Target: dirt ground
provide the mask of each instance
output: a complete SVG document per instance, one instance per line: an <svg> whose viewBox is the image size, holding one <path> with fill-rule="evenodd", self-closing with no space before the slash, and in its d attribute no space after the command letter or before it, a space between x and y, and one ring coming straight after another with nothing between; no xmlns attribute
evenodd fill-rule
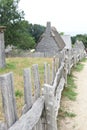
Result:
<svg viewBox="0 0 87 130"><path fill-rule="evenodd" d="M77 96L77 97L75 101L71 101L66 99L62 99L62 105L64 105L69 112L72 112L76 114L76 116L72 118L68 117L59 119L60 120L59 123L59 129L57 130L87 130L87 62L85 62L84 65L84 69L80 72L74 72L74 74L75 78L76 76L75 81L77 87L75 91L78 93Z"/></svg>

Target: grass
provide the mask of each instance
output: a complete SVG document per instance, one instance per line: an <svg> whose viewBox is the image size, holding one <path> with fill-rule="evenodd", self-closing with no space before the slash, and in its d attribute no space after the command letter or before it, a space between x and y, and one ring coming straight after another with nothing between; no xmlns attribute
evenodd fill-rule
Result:
<svg viewBox="0 0 87 130"><path fill-rule="evenodd" d="M64 117L62 118L68 117L72 118L76 116L76 114L72 112L66 111L64 109L60 108L59 111L59 116Z"/></svg>
<svg viewBox="0 0 87 130"><path fill-rule="evenodd" d="M17 97L21 97L20 98L24 95L23 94L20 90L16 90L15 92L15 96Z"/></svg>
<svg viewBox="0 0 87 130"><path fill-rule="evenodd" d="M75 91L76 86L74 81L74 77L71 73L71 75L68 75L67 80L67 88L66 86L63 92L63 96L65 96L69 98L69 99L74 101L75 100L76 100L77 93Z"/></svg>
<svg viewBox="0 0 87 130"><path fill-rule="evenodd" d="M7 58L6 61L6 68L0 69L0 75L10 72L13 72L14 80L14 85L15 89L14 87L15 91L16 101L18 113L19 117L21 115L21 111L24 104L24 88L23 73L23 69L26 68L31 68L32 71L32 65L34 64L38 64L40 79L40 83L42 86L44 82L43 78L44 80L44 63L46 62L51 65L52 63L52 58ZM0 95L0 120L3 120L3 114L1 100L1 93ZM33 77L33 76L31 73L32 77ZM32 82L33 84L33 79ZM33 87L32 90L33 92Z"/></svg>
<svg viewBox="0 0 87 130"><path fill-rule="evenodd" d="M87 62L87 58L84 58L80 61L83 62Z"/></svg>
<svg viewBox="0 0 87 130"><path fill-rule="evenodd" d="M87 58L84 58L75 66L74 71L75 71L79 72L83 70L84 66L84 64L82 63L87 62Z"/></svg>
<svg viewBox="0 0 87 130"><path fill-rule="evenodd" d="M84 65L83 63L79 62L74 69L75 71L79 72L83 69Z"/></svg>

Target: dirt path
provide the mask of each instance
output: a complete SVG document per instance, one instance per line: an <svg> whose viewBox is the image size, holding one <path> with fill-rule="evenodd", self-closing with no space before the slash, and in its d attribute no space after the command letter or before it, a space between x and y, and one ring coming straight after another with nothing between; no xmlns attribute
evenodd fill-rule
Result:
<svg viewBox="0 0 87 130"><path fill-rule="evenodd" d="M68 110L76 114L77 115L73 118L67 117L63 119L60 119L59 126L60 124L60 126L59 130L87 130L87 62L85 63L84 64L84 69L80 72L75 72L74 74L76 77L75 82L77 86L76 92L78 93L76 101L71 101L65 100L65 104Z"/></svg>

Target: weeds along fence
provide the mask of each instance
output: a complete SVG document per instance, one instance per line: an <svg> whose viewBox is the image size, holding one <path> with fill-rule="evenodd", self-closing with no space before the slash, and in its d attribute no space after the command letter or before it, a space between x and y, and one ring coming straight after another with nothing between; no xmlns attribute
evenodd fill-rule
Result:
<svg viewBox="0 0 87 130"><path fill-rule="evenodd" d="M34 96L32 96L32 91L31 76L31 72L29 68L24 69L24 99L25 103L23 108L21 117L18 120L16 105L14 90L14 84L13 77L13 73L11 73L5 74L0 76L0 86L2 97L3 109L5 118L5 122L0 122L0 130L57 130L57 123L56 119L58 115L58 110L60 106L60 102L63 88L67 83L67 74L71 74L70 73L72 66L73 66L85 56L83 47L79 49L75 48L71 51L67 50L68 51L63 51L63 52L57 55L53 58L52 69L52 78L50 81L50 65L44 64L44 84L42 90L41 90L39 73L38 72L38 65L33 65L34 86L35 87L34 92Z"/></svg>

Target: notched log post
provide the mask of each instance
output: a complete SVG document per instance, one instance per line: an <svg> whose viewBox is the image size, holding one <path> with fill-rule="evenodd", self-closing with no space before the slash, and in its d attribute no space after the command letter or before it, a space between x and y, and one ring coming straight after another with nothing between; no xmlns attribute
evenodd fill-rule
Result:
<svg viewBox="0 0 87 130"><path fill-rule="evenodd" d="M16 122L17 118L16 104L15 101L14 87L13 78L13 73L7 73L9 74L5 74L1 76L0 77L1 92L2 96L3 107L5 115L5 120L7 124L8 129L10 127Z"/></svg>
<svg viewBox="0 0 87 130"><path fill-rule="evenodd" d="M47 130L57 130L57 125L55 111L55 99L53 89L53 87L49 85L45 84L44 85L44 90L45 104L46 114L47 126Z"/></svg>

